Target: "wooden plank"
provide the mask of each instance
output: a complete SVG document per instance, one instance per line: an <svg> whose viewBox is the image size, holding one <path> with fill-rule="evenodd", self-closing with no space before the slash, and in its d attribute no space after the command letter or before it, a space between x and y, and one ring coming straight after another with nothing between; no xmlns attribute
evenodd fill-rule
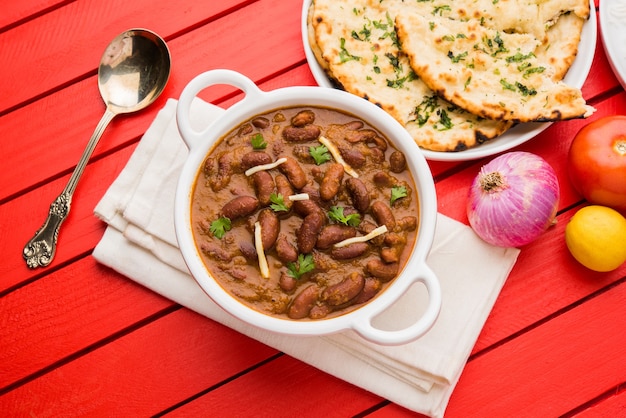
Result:
<svg viewBox="0 0 626 418"><path fill-rule="evenodd" d="M0 389L50 366L108 338L163 310L177 305L96 262L93 258L88 256L13 292L0 299L0 310L3 314L0 319L0 362L3 366L0 375Z"/></svg>
<svg viewBox="0 0 626 418"><path fill-rule="evenodd" d="M276 351L186 309L181 309L70 362L0 397L0 408L5 416L146 416L154 414L182 401L209 387L216 385L238 373L276 355Z"/></svg>
<svg viewBox="0 0 626 418"><path fill-rule="evenodd" d="M621 417L626 416L626 390L624 390L623 383L621 390L617 388L612 390L613 394L605 399L573 415L577 418L615 417Z"/></svg>
<svg viewBox="0 0 626 418"><path fill-rule="evenodd" d="M217 2L195 2L190 0L175 2L144 0L129 2L118 0L103 2L95 0L82 0L72 2L4 33L0 33L0 62L13 63L0 69L0 91L4 92L0 99L0 113L40 96L44 92L49 92L96 71L101 56L111 39L124 30L134 27L144 27L152 29L167 39L188 28L216 18L226 11L239 6L242 0L232 0ZM151 9L153 13L144 13Z"/></svg>
<svg viewBox="0 0 626 418"><path fill-rule="evenodd" d="M238 416L242 417L249 416L285 417L289 416L316 417L328 416L333 417L342 417L353 416L375 405L381 401L380 397L355 387L330 375L320 372L314 368L285 355L262 366L227 384L213 390L173 411L170 416L177 417L204 416L210 410L212 416L227 417Z"/></svg>
<svg viewBox="0 0 626 418"><path fill-rule="evenodd" d="M240 71L256 81L268 79L279 71L290 68L302 61L303 55L301 42L293 42L300 35L296 17L292 17L297 10L295 2L283 2L281 7L268 7L261 1L234 13L169 42L173 61L173 69L169 83L161 98L150 108L136 115L117 117L104 134L94 157L135 140L143 134L168 96L178 98L187 83L198 74L212 68L225 67ZM12 164L13 169L0 179L0 201L62 172L68 172L75 165L104 110L104 105L98 95L97 82L94 76L1 117L0 130L0 156L3 164ZM234 90L224 88L206 89L200 96L209 101L215 101ZM292 22L281 30L267 31L267 21L277 21ZM244 29L232 29L240 22L250 22ZM225 32L233 32L233 37L219 36ZM72 109L68 108L64 103L72 103ZM232 48L233 44L241 45L238 49ZM258 33L267 33L259 38ZM286 82L297 82L288 78ZM23 134L28 128L28 135ZM33 118L34 114L41 117Z"/></svg>
<svg viewBox="0 0 626 418"><path fill-rule="evenodd" d="M612 272L604 273L592 272L581 265L569 254L564 241L564 230L568 220L574 215L575 209L567 212L558 217L557 225L548 231L533 244L523 249L514 268L501 292L474 348L474 352L480 351L506 339L525 329L532 327L549 316L572 305L576 304L593 293L605 288L626 277L626 264Z"/></svg>
<svg viewBox="0 0 626 418"><path fill-rule="evenodd" d="M70 213L60 231L55 259L50 267L54 266L91 251L103 234L105 225L93 215L94 207L104 194L107 188L121 171L135 147L128 147L119 151L111 158L105 158L87 166L83 178L77 188ZM40 275L45 272L40 269L30 270L21 256L25 244L42 225L47 214L49 205L59 195L69 178L69 174L28 193L24 194L0 206L0 216L10 221L0 231L0 253L8 255L0 267L0 293Z"/></svg>
<svg viewBox="0 0 626 418"><path fill-rule="evenodd" d="M22 23L29 19L33 19L40 15L51 11L61 6L69 0L22 0L20 1L9 1L3 2L0 6L0 33L5 31Z"/></svg>
<svg viewBox="0 0 626 418"><path fill-rule="evenodd" d="M489 352L470 361L464 371L448 406L447 417L498 416L518 415L527 416L559 416L592 399L623 382L626 365L626 345L624 341L623 331L626 327L626 283L623 282L581 305L576 306L566 312Z"/></svg>

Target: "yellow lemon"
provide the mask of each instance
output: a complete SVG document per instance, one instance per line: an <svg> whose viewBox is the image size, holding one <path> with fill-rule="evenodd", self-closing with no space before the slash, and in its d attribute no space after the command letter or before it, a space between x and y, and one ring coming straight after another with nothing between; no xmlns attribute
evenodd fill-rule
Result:
<svg viewBox="0 0 626 418"><path fill-rule="evenodd" d="M626 219L618 212L608 207L592 205L580 209L571 219L565 228L565 238L567 247L575 259L589 269L600 272L608 272L616 269L626 261Z"/></svg>

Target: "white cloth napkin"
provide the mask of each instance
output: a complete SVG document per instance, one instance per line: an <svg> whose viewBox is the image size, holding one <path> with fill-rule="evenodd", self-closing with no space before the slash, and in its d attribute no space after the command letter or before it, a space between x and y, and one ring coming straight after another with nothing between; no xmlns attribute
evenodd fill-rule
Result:
<svg viewBox="0 0 626 418"><path fill-rule="evenodd" d="M177 101L170 99L146 132L124 169L95 208L95 215L109 225L93 253L98 261L160 294L176 302L313 366L410 409L434 417L443 416L449 398L488 315L517 257L519 250L493 247L480 240L469 227L440 214L433 247L427 261L440 280L443 298L440 316L431 330L417 341L402 346L382 346L366 341L352 331L321 337L290 337L267 332L247 325L223 311L205 294L189 274L178 248L173 223L173 202L178 175L188 152L177 130L175 112ZM418 302L427 296L421 286L414 286L402 299L380 317L378 327L401 323L404 316L425 305ZM196 98L191 111L192 123L200 129L219 116L223 110Z"/></svg>

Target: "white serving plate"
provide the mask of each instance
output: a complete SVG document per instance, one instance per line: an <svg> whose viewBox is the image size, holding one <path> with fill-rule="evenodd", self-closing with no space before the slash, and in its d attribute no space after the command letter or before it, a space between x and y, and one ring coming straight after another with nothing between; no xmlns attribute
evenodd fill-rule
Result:
<svg viewBox="0 0 626 418"><path fill-rule="evenodd" d="M602 0L600 3L599 14L601 37L610 65L621 85L626 89L626 0Z"/></svg>

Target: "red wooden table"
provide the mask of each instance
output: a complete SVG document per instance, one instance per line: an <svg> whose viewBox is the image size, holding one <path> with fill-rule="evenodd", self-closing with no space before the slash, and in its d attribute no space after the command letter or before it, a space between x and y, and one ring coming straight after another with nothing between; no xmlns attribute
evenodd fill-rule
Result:
<svg viewBox="0 0 626 418"><path fill-rule="evenodd" d="M0 416L137 416L170 414L184 416L410 416L414 413L327 374L175 304L96 262L90 255L106 226L93 216L93 208L122 169L143 134L168 97L178 98L184 86L196 75L211 68L228 68L244 73L266 90L287 86L316 84L305 60L300 31L301 1L225 0L218 2L187 0L24 0L0 5L0 248ZM626 416L626 266L607 274L594 273L579 266L566 251L563 235L566 222L585 202L573 189L566 176L566 151L575 132L589 121L578 120L554 124L535 139L518 148L542 155L557 171L562 192L557 225L523 250L474 348L447 410L448 417L485 416ZM106 131L78 187L70 215L61 232L55 261L47 268L28 270L21 255L23 245L41 224L51 202L63 188L104 109L96 84L97 63L107 43L119 32L132 27L148 27L165 37L172 53L173 69L168 87L152 108L134 116L116 118ZM463 203L469 183L485 160L457 163L430 162L436 182L440 212L467 224ZM599 110L591 119L626 112L626 94L613 75L599 39L592 69L583 88L584 97ZM203 98L224 107L238 99L235 95L209 91Z"/></svg>

